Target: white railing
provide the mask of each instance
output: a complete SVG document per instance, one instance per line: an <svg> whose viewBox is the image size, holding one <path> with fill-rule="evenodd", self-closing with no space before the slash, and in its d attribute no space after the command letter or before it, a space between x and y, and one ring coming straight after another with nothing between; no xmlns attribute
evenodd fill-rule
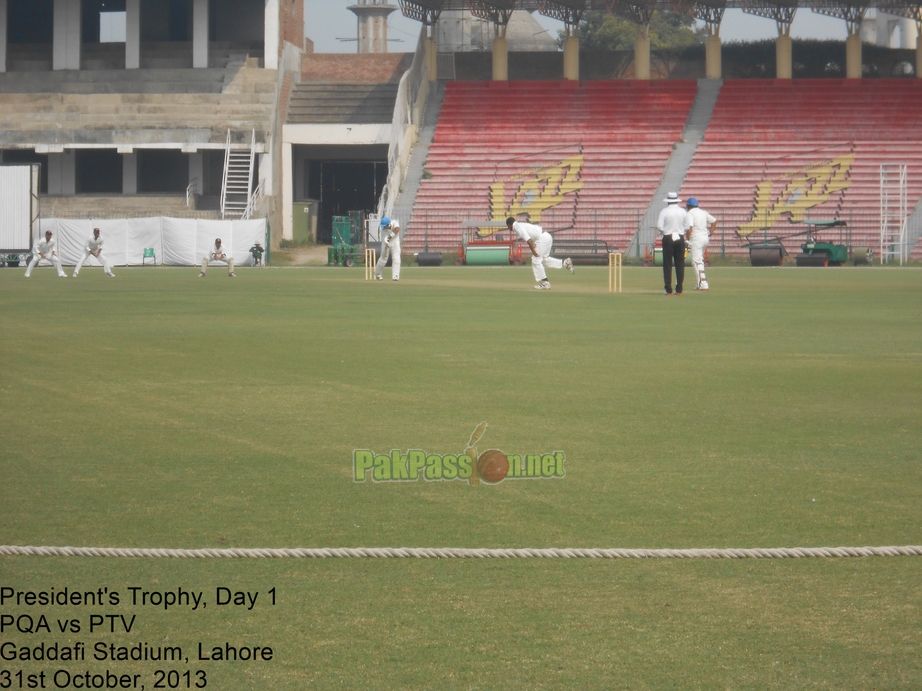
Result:
<svg viewBox="0 0 922 691"><path fill-rule="evenodd" d="M190 207L196 193L198 189L198 179L193 177L190 181L186 189L185 202L185 207Z"/></svg>
<svg viewBox="0 0 922 691"><path fill-rule="evenodd" d="M428 72L425 58L427 29L423 25L411 66L402 77L399 83L392 124L388 153L388 176L377 205L377 214L379 218L392 212L406 173L411 149L417 138L429 89Z"/></svg>
<svg viewBox="0 0 922 691"><path fill-rule="evenodd" d="M243 213L242 220L249 220L259 202L262 200L263 193L262 186L262 182L259 182L255 189L249 197L246 208Z"/></svg>
<svg viewBox="0 0 922 691"><path fill-rule="evenodd" d="M220 205L221 217L223 218L225 214L225 208L227 192L227 178L230 160L231 140L231 130L228 129L227 134L225 152L225 158L223 172L223 178Z"/></svg>

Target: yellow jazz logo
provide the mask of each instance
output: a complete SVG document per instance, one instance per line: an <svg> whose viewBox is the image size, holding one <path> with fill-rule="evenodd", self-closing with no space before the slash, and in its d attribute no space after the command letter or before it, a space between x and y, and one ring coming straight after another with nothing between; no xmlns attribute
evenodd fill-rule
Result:
<svg viewBox="0 0 922 691"><path fill-rule="evenodd" d="M540 163L528 169L508 176L493 183L490 187L491 215L494 220L504 221L506 217L527 214L531 222L540 224L542 213L551 208L564 206L558 210L566 216L569 212L575 215L578 192L582 187L581 173L583 162L583 154L579 152L552 163ZM480 228L477 233L482 237L495 233L496 228Z"/></svg>
<svg viewBox="0 0 922 691"><path fill-rule="evenodd" d="M850 185L849 171L854 160L854 152L820 163L810 165L777 178L765 180L757 184L755 210L750 220L738 228L738 236L745 237L756 231L772 227L785 215L789 216L788 220L793 223L803 222L807 211L825 203L837 194L843 193ZM780 192L775 193L777 183L781 186Z"/></svg>

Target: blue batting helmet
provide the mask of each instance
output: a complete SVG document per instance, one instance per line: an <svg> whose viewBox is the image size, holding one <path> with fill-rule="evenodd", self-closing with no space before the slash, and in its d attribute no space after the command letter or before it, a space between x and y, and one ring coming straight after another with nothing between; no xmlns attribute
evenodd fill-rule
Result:
<svg viewBox="0 0 922 691"><path fill-rule="evenodd" d="M381 219L380 223L382 227L390 225L391 221L389 217L385 216Z"/></svg>
<svg viewBox="0 0 922 691"><path fill-rule="evenodd" d="M698 201L697 199L693 197L689 197L686 203L686 206L691 207L698 207Z"/></svg>

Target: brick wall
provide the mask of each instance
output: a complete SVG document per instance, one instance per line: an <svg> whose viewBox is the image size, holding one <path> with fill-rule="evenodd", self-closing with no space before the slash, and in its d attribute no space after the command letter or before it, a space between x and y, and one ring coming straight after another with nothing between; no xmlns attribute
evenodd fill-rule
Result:
<svg viewBox="0 0 922 691"><path fill-rule="evenodd" d="M379 83L397 83L412 63L413 53L361 54L323 54L309 53L304 55L302 63L302 79L306 81L325 81L337 83L374 84Z"/></svg>
<svg viewBox="0 0 922 691"><path fill-rule="evenodd" d="M280 50L284 42L289 42L300 49L304 44L304 0L279 0Z"/></svg>

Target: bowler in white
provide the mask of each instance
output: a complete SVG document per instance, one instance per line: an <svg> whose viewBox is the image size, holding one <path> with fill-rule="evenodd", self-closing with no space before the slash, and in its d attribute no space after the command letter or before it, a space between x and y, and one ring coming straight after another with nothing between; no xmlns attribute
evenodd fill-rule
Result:
<svg viewBox="0 0 922 691"><path fill-rule="evenodd" d="M32 258L25 272L25 277L29 278L33 269L43 258L52 263L55 267L59 277L67 277L63 270L59 259L56 252L56 242L51 231L46 231L44 238L37 240L32 249Z"/></svg>
<svg viewBox="0 0 922 691"><path fill-rule="evenodd" d="M103 266L105 274L110 277L114 277L109 264L102 251L104 242L103 238L101 237L99 228L94 228L92 237L87 240L84 247L84 254L79 261L74 270L73 277L77 277L84 263L90 256L94 256Z"/></svg>
<svg viewBox="0 0 922 691"><path fill-rule="evenodd" d="M511 216L506 219L506 224L516 238L523 240L528 244L532 254L531 262L536 283L535 289L548 291L551 287L546 274L546 267L556 269L565 268L574 273L574 268L570 257L562 260L550 256L553 244L553 236L549 233L544 233L542 226L514 220Z"/></svg>

